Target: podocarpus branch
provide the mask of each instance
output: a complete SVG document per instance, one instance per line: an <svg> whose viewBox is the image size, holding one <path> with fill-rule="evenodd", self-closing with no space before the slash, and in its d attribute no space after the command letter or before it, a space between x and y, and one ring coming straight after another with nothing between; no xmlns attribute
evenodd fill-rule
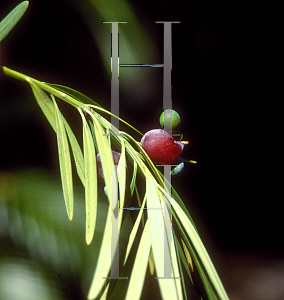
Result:
<svg viewBox="0 0 284 300"><path fill-rule="evenodd" d="M162 298L167 300L188 298L184 280L186 273L191 279L191 272L196 270L202 280L204 288L199 295L204 299L214 299L229 300L227 295L211 260L204 246L188 211L184 204L170 183L170 178L162 174L153 163L165 163L170 177L170 164L181 155L184 144L180 141L176 143L166 137L165 131L161 136L167 138L173 146L174 151L171 160L166 160L167 155L156 161L149 148L141 142L136 141L130 134L120 131L113 123L119 120L143 136L139 131L123 120L119 116L102 108L101 106L84 95L67 87L45 83L13 70L6 67L2 67L4 74L29 83L37 102L57 136L59 163L66 209L68 217L72 221L74 208L73 185L70 151L73 155L77 172L85 189L86 215L86 243L90 244L94 236L97 212L97 178L96 149L100 154L109 205L108 214L93 281L90 288L88 298L95 299L101 291L107 294L109 285L106 279L126 279L119 277L118 267L120 258L117 254L119 234L123 228L123 217L126 182L127 162L133 165L133 173L130 187L132 196L136 191L140 211L131 232L123 259L125 265L132 247L137 237L139 224L142 223L143 231L138 248L126 295L127 300L139 299L142 292L148 261L155 268L161 292ZM177 130L180 124L174 124L171 110L169 123L165 120L167 107L171 109L171 24L180 22L155 22L164 24L164 64L152 65L150 67L163 67L164 73L164 112L161 126L172 134L172 130ZM62 100L76 108L82 118L83 126L83 153L71 128L59 109L58 99ZM24 1L11 12L0 24L0 42L23 15L28 6L28 1ZM121 150L121 159L117 177L112 153L112 149L114 145ZM174 230L163 230L170 225L170 206L181 237L182 247ZM137 172L141 175L141 179L145 181L146 190L142 198L140 197L136 183L138 179ZM115 73L116 83L114 95L118 95L118 57L117 55ZM112 119L111 123L100 114L110 115ZM147 209L147 218L145 222L142 217L143 211ZM143 66L147 67L151 65L119 65L124 67L135 66ZM118 44L115 48L118 56ZM141 205L138 199L144 199ZM182 162L177 166L182 169ZM181 264L186 266L184 271Z"/></svg>
<svg viewBox="0 0 284 300"><path fill-rule="evenodd" d="M160 207L158 211L147 209L149 223L145 224L145 229L148 225L150 236L150 246L153 252L153 257L155 268L159 277L163 276L160 270L164 269L164 262L158 254L164 246L164 239L161 233L161 227L163 223L163 202L166 197L173 208L173 217L183 238L183 247L182 249L174 231L172 237L165 235L166 240L171 240L175 251L171 250L174 271L175 277L183 278L184 276L179 260L186 264L188 263L188 253L190 253L195 269L200 275L204 284L207 297L214 299L216 293L223 300L228 299L227 295L208 254L198 234L190 215L179 196L172 186L172 195L164 189L165 177L160 173L142 147L141 143L136 141L129 133L119 131L119 135L112 135L110 140L104 133L113 130L112 124L99 113L110 113L98 106L83 103L79 98L63 92L55 87L31 78L25 75L7 68L3 67L5 74L29 83L42 110L53 128L57 131L56 124L54 100L60 98L83 112L87 112L93 121L88 124L92 129L97 135L86 135L84 146L84 156L69 125L62 115L58 114L57 118L62 118L75 160L77 172L84 185L85 189L92 189L92 184L85 184L90 172L94 175L95 164L91 164L91 168L86 174L86 163L94 160L94 154L85 148L93 143L100 149L100 153L108 153L109 164L113 164L111 150L112 143L125 150L128 162L137 166L131 186L136 186L136 172L140 173L146 181L146 190L145 199L148 207ZM102 288L107 277L112 264L111 255L106 255L110 249L112 230L112 222L107 222L105 231L93 282L90 289L89 298L93 300ZM182 280L183 289L179 288L181 283L178 278L171 279L158 279L163 299L183 299L182 293L187 293ZM94 224L87 218L93 218L92 214L86 213L86 234L87 244L91 242L93 229L87 224ZM131 289L138 287L133 282L139 282L135 268L130 278L131 283L128 288L128 294L132 295ZM109 188L108 194L112 195L111 180L111 175L106 168L107 162L102 165L107 179ZM92 190L86 193L89 202L88 207L94 207L96 200ZM129 242L129 252L136 236L137 226L134 225ZM146 244L141 240L137 254L144 253L140 247L148 247L148 238L144 236ZM135 258L145 264L145 258L138 256ZM65 175L62 179L68 187L70 179L67 184ZM192 268L186 270L189 277ZM187 248L190 252L183 253L183 249ZM118 224L118 233L121 228L121 223ZM51 99L45 92L52 94ZM146 270L140 264L140 270ZM120 206L120 211L124 210Z"/></svg>

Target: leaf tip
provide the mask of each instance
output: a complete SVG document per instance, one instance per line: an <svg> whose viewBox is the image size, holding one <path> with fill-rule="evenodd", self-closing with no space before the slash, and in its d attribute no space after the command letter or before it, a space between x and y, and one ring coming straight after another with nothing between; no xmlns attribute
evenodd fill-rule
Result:
<svg viewBox="0 0 284 300"><path fill-rule="evenodd" d="M68 217L71 222L73 219L73 211L72 213L68 213Z"/></svg>
<svg viewBox="0 0 284 300"><path fill-rule="evenodd" d="M89 245L90 245L93 239L93 235L90 236L89 234L87 237L86 235L86 244Z"/></svg>

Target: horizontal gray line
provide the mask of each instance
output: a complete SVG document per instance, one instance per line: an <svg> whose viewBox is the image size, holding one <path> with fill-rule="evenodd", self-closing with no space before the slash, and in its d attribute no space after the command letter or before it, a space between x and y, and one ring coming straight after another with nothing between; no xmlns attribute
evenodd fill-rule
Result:
<svg viewBox="0 0 284 300"><path fill-rule="evenodd" d="M103 23L127 23L127 21L112 21L114 22L108 21L103 21Z"/></svg>
<svg viewBox="0 0 284 300"><path fill-rule="evenodd" d="M120 67L164 67L164 64L119 64Z"/></svg>
<svg viewBox="0 0 284 300"><path fill-rule="evenodd" d="M135 208L129 207L131 208L125 207L124 206L123 210L139 210L142 208ZM143 208L143 210L162 210L165 208ZM119 209L121 209L120 207Z"/></svg>
<svg viewBox="0 0 284 300"><path fill-rule="evenodd" d="M179 21L155 21L155 23L182 23Z"/></svg>

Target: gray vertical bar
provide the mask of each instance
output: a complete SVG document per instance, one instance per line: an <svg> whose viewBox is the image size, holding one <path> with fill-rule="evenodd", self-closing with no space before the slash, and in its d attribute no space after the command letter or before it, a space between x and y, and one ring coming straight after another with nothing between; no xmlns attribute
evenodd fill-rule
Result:
<svg viewBox="0 0 284 300"><path fill-rule="evenodd" d="M118 30L119 23L128 23L124 21L114 22L106 22L106 21L102 23L111 23L112 28L111 31L111 71L112 75L111 82L111 111L115 116L119 117L119 28ZM111 122L113 135L118 135L119 133L119 120L113 116L111 116Z"/></svg>
<svg viewBox="0 0 284 300"><path fill-rule="evenodd" d="M128 279L128 277L119 277L119 237L118 226L119 220L118 207L118 203L117 198L119 194L119 190L117 188L117 184L118 180L117 177L117 173L115 165L112 165L112 172L111 183L112 183L111 200L112 207L111 208L112 212L111 216L112 220L112 227L111 248L111 277L105 277L108 279Z"/></svg>
<svg viewBox="0 0 284 300"><path fill-rule="evenodd" d="M112 22L111 47L111 70L112 74L111 83L111 111L113 115L119 116L119 43L118 22ZM119 120L113 116L111 116L111 121L112 127L116 127L119 131ZM114 130L114 128L111 129Z"/></svg>
<svg viewBox="0 0 284 300"><path fill-rule="evenodd" d="M117 182L116 169L114 165L112 167L112 192L111 196L112 202L112 228L111 249L111 259L112 263L111 268L111 278L114 279L118 279L119 277L119 247L118 222L118 206L117 197L118 191L116 188L117 186Z"/></svg>
<svg viewBox="0 0 284 300"><path fill-rule="evenodd" d="M164 65L163 74L163 110L172 109L172 86L171 82L172 60L172 23L181 23L178 21L174 21L165 22L161 21L157 22L156 23L164 23L164 56L163 60ZM172 266L171 253L171 238L172 234L171 219L171 204L165 197L164 206L164 220L165 224L164 235L164 278L167 279L173 278L171 275ZM164 165L164 187L171 197L171 165ZM172 134L172 129L170 129L170 134Z"/></svg>
<svg viewBox="0 0 284 300"><path fill-rule="evenodd" d="M172 86L171 82L172 60L172 23L180 23L180 21L156 21L156 23L163 23L164 25L164 56L163 61L164 65L163 74L163 110L170 109L172 109ZM172 130L170 130L170 133L172 133Z"/></svg>
<svg viewBox="0 0 284 300"><path fill-rule="evenodd" d="M164 220L165 224L164 231L164 278L169 279L173 278L172 277L171 272L172 268L171 257L171 237L172 233L171 222L171 203L168 203L167 199L165 197L164 206ZM166 190L170 196L171 194L171 165L165 165L164 168L164 186L165 192Z"/></svg>
<svg viewBox="0 0 284 300"><path fill-rule="evenodd" d="M118 209L117 194L118 196L117 181L118 181L116 171L115 164L112 167L112 192L111 196L112 210L112 227L111 250L111 277L106 277L109 279L128 279L128 277L119 277L119 249L118 216ZM111 71L112 75L111 82L111 112L119 118L119 38L118 23L128 23L126 22L102 22L105 23L111 23L112 28L111 33ZM119 120L113 116L111 116L112 135L119 135Z"/></svg>
<svg viewBox="0 0 284 300"><path fill-rule="evenodd" d="M173 108L172 107L172 93L171 82L172 60L172 42L171 27L171 23L166 22L168 23L164 23L164 59L163 90L163 102L164 110Z"/></svg>

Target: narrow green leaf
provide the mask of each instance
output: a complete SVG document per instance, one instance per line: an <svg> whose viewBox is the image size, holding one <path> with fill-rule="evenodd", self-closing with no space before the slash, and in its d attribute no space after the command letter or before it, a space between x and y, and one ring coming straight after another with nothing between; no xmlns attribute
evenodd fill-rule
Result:
<svg viewBox="0 0 284 300"><path fill-rule="evenodd" d="M163 185L166 180L166 186L171 186L172 191L172 198L175 199L175 200L185 213L188 218L194 227L195 227L196 231L197 232L198 232L196 227L194 223L192 218L183 202L176 191L175 190L160 171L156 168L158 173L159 173L160 177L158 178L159 180L161 179L163 180L158 182ZM160 186L157 187L161 188ZM164 191L163 191L164 193L166 192Z"/></svg>
<svg viewBox="0 0 284 300"><path fill-rule="evenodd" d="M192 259L188 249L187 248L187 247L183 240L181 238L183 249L185 254L186 260L190 268L191 272L193 272L194 271L193 266Z"/></svg>
<svg viewBox="0 0 284 300"><path fill-rule="evenodd" d="M180 271L179 270L177 256L176 249L175 240L173 237L172 227L171 226L170 237L170 241L168 238L167 242L168 248L170 245L171 249L170 253L171 257L171 261L172 275L172 277L176 278L173 281L175 285L177 292L178 298L176 299L183 299L181 283ZM157 192L158 195L160 199L160 203L162 203L165 205L167 205L167 200L161 192L161 191L156 188Z"/></svg>
<svg viewBox="0 0 284 300"><path fill-rule="evenodd" d="M109 283L108 283L100 299L101 300L107 300L107 295L109 287Z"/></svg>
<svg viewBox="0 0 284 300"><path fill-rule="evenodd" d="M177 216L175 211L173 211L173 216L174 214L175 221L184 240L185 244L189 250L191 256L194 263L196 267L197 272L203 284L203 287L198 288L198 291L204 300L217 300L216 296L215 291L212 286L209 276L205 270L204 266L201 262L199 258L199 255L191 244L188 239L188 234L184 229L184 228L181 224L181 222ZM192 282L191 272L190 272L188 267L188 263L184 255L183 250L181 250L181 246L179 244L180 250L180 254L183 260L184 265L189 276ZM168 194L164 194L165 195L168 199L168 201L172 201L172 199ZM158 185L159 190L163 190L163 194L165 191ZM188 221L190 221L191 222L192 221L188 219ZM196 234L198 234L197 232L196 230Z"/></svg>
<svg viewBox="0 0 284 300"><path fill-rule="evenodd" d="M176 236L174 232L173 231L173 234L175 241L176 250L177 254L178 264L181 276L181 280L182 286L184 293L185 300L187 300L187 295L185 283L184 278L184 274L183 269L181 263L181 258L183 263L184 263L183 258L184 257L181 257L183 253L180 245ZM188 272L189 270L188 265L185 264L185 269L187 266ZM185 257L184 258L185 260Z"/></svg>
<svg viewBox="0 0 284 300"><path fill-rule="evenodd" d="M136 256L128 288L125 300L139 300L141 296L143 286L145 279L148 263L150 251L150 234L148 226L148 220L145 224L145 225Z"/></svg>
<svg viewBox="0 0 284 300"><path fill-rule="evenodd" d="M153 276L155 271L154 261L153 257L153 253L154 252L150 251L149 258L149 270L151 275Z"/></svg>
<svg viewBox="0 0 284 300"><path fill-rule="evenodd" d="M157 189L151 174L147 169L146 174L146 184L147 206L147 212L148 216L151 239L151 243L153 254L154 262L162 297L165 300L175 299L179 299L177 285L176 281L181 279L171 279L164 278L164 232L164 225L162 209L157 209L162 207L160 203Z"/></svg>
<svg viewBox="0 0 284 300"><path fill-rule="evenodd" d="M27 9L29 4L29 1L23 1L10 12L0 23L0 43L12 29L17 23L21 18Z"/></svg>
<svg viewBox="0 0 284 300"><path fill-rule="evenodd" d="M91 116L93 117L93 121L95 134L98 150L100 155L102 168L108 196L109 201L112 205L112 196L118 204L118 183L117 174L115 170L112 152L111 147L104 131L97 119L98 115L94 112Z"/></svg>
<svg viewBox="0 0 284 300"><path fill-rule="evenodd" d="M209 276L205 271L205 267L204 266L201 262L198 254L195 249L191 244L188 239L188 234L184 229L179 218L177 216L175 211L174 209L173 213L175 220L175 221L184 240L185 244L189 250L191 256L193 260L201 280L202 280L203 286L198 292L202 294L202 299L207 300L217 300L215 292L211 284ZM186 264L188 263L183 253L183 251L181 251L181 256L184 257L184 263ZM192 282L192 279L191 274L189 270L185 265L187 271L189 276ZM172 198L167 194L165 194L165 195L169 201L172 201ZM163 189L159 186L158 186L161 191Z"/></svg>
<svg viewBox="0 0 284 300"><path fill-rule="evenodd" d="M56 133L56 129L55 110L54 105L52 101L46 94L44 91L31 81L30 80L30 85L33 91L35 97L39 105L45 116ZM73 154L76 168L79 177L84 185L85 180L84 171L84 163L82 151L74 134L68 123L63 116L62 116L67 134L69 139Z"/></svg>
<svg viewBox="0 0 284 300"><path fill-rule="evenodd" d="M108 142L111 144L110 132L110 128L108 127L106 127L106 134L108 138Z"/></svg>
<svg viewBox="0 0 284 300"><path fill-rule="evenodd" d="M81 110L79 109L83 122L83 139L85 170L85 192L86 214L86 242L88 246L92 241L95 229L97 210L97 179L96 156L95 149L93 140L91 132L85 117Z"/></svg>
<svg viewBox="0 0 284 300"><path fill-rule="evenodd" d="M175 240L172 234L171 243L171 252L173 277L177 278L174 280L176 286L178 297L179 300L183 299L181 283L181 276L179 268L177 256L175 244Z"/></svg>
<svg viewBox="0 0 284 300"><path fill-rule="evenodd" d="M137 164L136 160L133 160L133 174L132 179L130 185L130 193L132 197L133 194L136 181L137 168Z"/></svg>
<svg viewBox="0 0 284 300"><path fill-rule="evenodd" d="M56 133L56 125L55 112L55 108L53 103L51 99L47 96L45 92L32 82L29 82L33 92L36 100L42 111L50 124Z"/></svg>
<svg viewBox="0 0 284 300"><path fill-rule="evenodd" d="M123 209L125 201L126 178L126 160L125 149L124 140L121 138L120 137L121 143L121 154L118 166L117 173L118 171L119 189L119 223L118 227L120 231L120 229L123 215L124 210Z"/></svg>
<svg viewBox="0 0 284 300"><path fill-rule="evenodd" d="M104 178L107 190L108 197L110 205L109 206L109 210L107 218L106 226L98 260L98 261L93 279L88 295L88 299L95 299L99 295L100 291L105 283L110 270L112 260L111 257L111 248L114 247L116 248L119 245L112 245L112 239L113 231L112 233L113 222L117 222L113 218L115 213L114 210L117 209L118 211L118 181L113 159L113 157L110 145L103 129L101 125L97 119L99 115L95 112L91 113L87 111L93 119L94 129L95 136L97 145L100 155Z"/></svg>
<svg viewBox="0 0 284 300"><path fill-rule="evenodd" d="M113 116L118 119L132 129L137 132L141 135L143 136L143 134L131 125L122 119L118 117L112 113L106 110L101 107L93 105L86 105L89 107L94 108L94 109L107 114ZM104 120L110 124L106 119Z"/></svg>
<svg viewBox="0 0 284 300"><path fill-rule="evenodd" d="M78 175L83 185L85 185L85 177L84 164L84 160L82 152L77 140L74 134L66 120L64 118L64 123L67 133L70 143L72 150L76 168L77 172Z"/></svg>
<svg viewBox="0 0 284 300"><path fill-rule="evenodd" d="M44 90L49 93L68 103L76 108L78 108L85 109L86 105L65 93L45 83L28 76L16 71L10 69L6 67L3 67L3 70L6 75L13 77L19 80L26 81L29 83L32 82L36 85Z"/></svg>
<svg viewBox="0 0 284 300"><path fill-rule="evenodd" d="M187 217L185 213L173 198L171 201L172 205L178 216L191 241L193 246L196 251L205 270L213 286L221 300L229 300L229 299L223 286L213 264L200 238L194 227L191 222Z"/></svg>
<svg viewBox="0 0 284 300"><path fill-rule="evenodd" d="M195 268L195 272L197 272L199 277L203 284L203 287L196 286L197 292L199 293L203 300L217 300L216 294L211 284L208 276L204 269L203 265L202 265L198 256L191 244L185 231L181 224L179 219L176 216L175 221L179 229L185 244L187 247L194 262ZM191 271L189 269L188 261L185 256L184 251L184 249L183 251L180 244L179 246L179 252L185 268L190 278L192 283L195 285L195 283L191 275ZM173 214L175 214L175 211L173 211Z"/></svg>
<svg viewBox="0 0 284 300"><path fill-rule="evenodd" d="M109 274L110 269L111 265L111 249L112 227L112 209L110 205L107 217L106 226L104 232L103 238L97 263L96 268L88 295L88 299L95 299L97 298L107 279L106 278Z"/></svg>
<svg viewBox="0 0 284 300"><path fill-rule="evenodd" d="M71 161L69 147L63 119L58 107L53 96L52 97L53 102L55 110L56 127L57 141L58 145L59 159L61 176L63 191L64 198L68 216L71 221L73 217L74 205L73 189L72 172Z"/></svg>
<svg viewBox="0 0 284 300"><path fill-rule="evenodd" d="M124 265L126 264L127 260L133 244L136 237L139 226L141 221L142 215L144 211L144 207L146 202L146 194L143 201L143 202L135 222L130 235L129 237L129 241L128 242L125 256Z"/></svg>
<svg viewBox="0 0 284 300"><path fill-rule="evenodd" d="M77 100L82 102L86 104L92 104L96 106L102 107L102 106L85 95L69 87L63 86L62 85L46 83L48 85L55 88L60 91L65 93Z"/></svg>

